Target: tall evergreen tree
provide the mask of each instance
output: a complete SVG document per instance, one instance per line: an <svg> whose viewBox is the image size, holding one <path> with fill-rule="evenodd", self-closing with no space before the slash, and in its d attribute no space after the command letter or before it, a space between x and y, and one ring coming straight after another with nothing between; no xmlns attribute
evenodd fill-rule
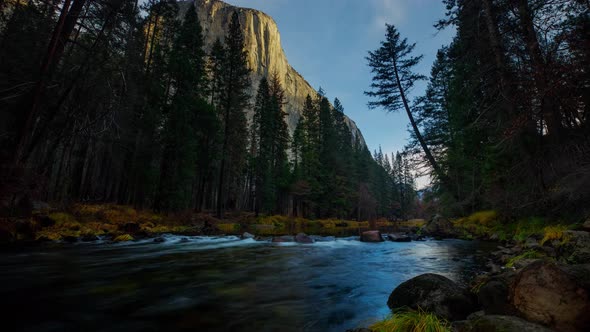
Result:
<svg viewBox="0 0 590 332"><path fill-rule="evenodd" d="M386 24L386 40L381 42L381 47L374 51L370 52L367 59L374 75L371 86L372 90L364 93L370 97L376 98L376 101L369 102L369 107L374 108L381 107L390 113L398 110L404 107L413 129L415 135L437 177L449 187L452 185L435 159L420 132L417 124L410 109L408 98L408 92L414 85L416 81L424 79L422 75L416 74L412 70L419 62L423 56L411 56L416 44L408 45L407 39L401 39L400 35L396 28L392 25Z"/></svg>
<svg viewBox="0 0 590 332"><path fill-rule="evenodd" d="M249 104L249 96L247 91L250 85L249 72L247 65L247 52L244 48L244 37L238 13L233 12L225 41L225 53L223 66L221 70L221 89L218 106L223 124L223 134L217 193L217 206L216 210L218 218L223 218L227 206L235 208L239 205L238 200L246 156L247 128L247 122L245 112Z"/></svg>

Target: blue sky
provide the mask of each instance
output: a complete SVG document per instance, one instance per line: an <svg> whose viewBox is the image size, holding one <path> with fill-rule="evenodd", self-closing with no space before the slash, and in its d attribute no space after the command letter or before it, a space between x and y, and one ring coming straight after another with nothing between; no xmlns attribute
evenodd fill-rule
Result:
<svg viewBox="0 0 590 332"><path fill-rule="evenodd" d="M450 30L439 32L432 25L444 16L445 10L441 0L225 0L229 4L261 10L274 18L278 25L284 50L290 63L316 89L321 86L332 101L337 96L344 105L345 113L355 121L362 132L371 151L381 146L384 152L390 153L403 149L408 137L407 127L409 122L405 112L387 114L381 110L368 110L367 105L368 99L363 93L371 84L371 74L365 59L368 51L376 49L385 34L385 23L394 24L408 41L417 43L416 53L423 54L425 58L416 70L428 76L437 51L441 46L449 44L454 33ZM422 94L425 87L425 82L414 89L413 95Z"/></svg>

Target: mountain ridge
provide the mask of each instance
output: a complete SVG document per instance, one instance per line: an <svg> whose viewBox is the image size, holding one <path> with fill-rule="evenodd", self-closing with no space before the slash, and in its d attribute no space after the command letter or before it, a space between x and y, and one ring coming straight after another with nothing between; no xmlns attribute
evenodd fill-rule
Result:
<svg viewBox="0 0 590 332"><path fill-rule="evenodd" d="M195 5L196 11L202 26L205 47L205 51L209 52L214 42L219 39L223 42L230 19L234 11L238 12L239 17L244 33L245 48L248 52L248 66L251 70L251 87L249 93L254 101L260 79L274 73L278 75L285 92L286 100L285 110L287 114L286 120L290 133L293 133L300 118L307 95L314 97L318 93L305 78L290 65L281 43L281 37L275 20L269 15L259 10L234 6L220 0L195 0L180 3L182 12L187 11L192 1ZM354 121L345 115L345 120L354 137L359 137L362 144L366 145L363 135ZM250 108L248 115L250 119L253 113Z"/></svg>

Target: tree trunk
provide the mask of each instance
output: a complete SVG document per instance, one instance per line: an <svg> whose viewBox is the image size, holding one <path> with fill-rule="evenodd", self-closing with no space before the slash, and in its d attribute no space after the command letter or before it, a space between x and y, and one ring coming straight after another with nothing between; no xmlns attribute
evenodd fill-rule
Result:
<svg viewBox="0 0 590 332"><path fill-rule="evenodd" d="M453 193L452 186L450 179L446 176L433 156L424 139L420 132L418 127L410 110L408 102L402 87L398 71L397 63L395 60L393 63L394 67L394 71L396 80L402 100L405 109L415 134L425 154L427 159L434 170L437 176L441 181L442 184L446 187L449 192Z"/></svg>
<svg viewBox="0 0 590 332"><path fill-rule="evenodd" d="M549 91L546 69L547 64L543 57L534 26L530 8L527 0L519 0L518 5L518 10L520 17L520 23L527 51L529 55L532 67L537 97L541 104L541 113L546 124L548 132L557 143L561 135L561 118L554 106L555 102L547 95Z"/></svg>
<svg viewBox="0 0 590 332"><path fill-rule="evenodd" d="M35 86L30 107L26 114L18 136L18 142L15 149L13 163L16 168L21 162L22 156L30 140L34 120L37 114L41 98L44 93L46 81L51 64L55 61L54 57L58 46L58 42L64 26L70 5L71 0L65 0L56 25L54 29L50 43L41 65L39 74L39 78Z"/></svg>
<svg viewBox="0 0 590 332"><path fill-rule="evenodd" d="M482 2L485 15L484 16L489 39L493 54L496 68L499 78L500 97L503 101L502 113L500 118L503 123L512 116L515 116L514 107L514 99L510 87L510 82L507 67L505 60L504 51L500 38L494 14L492 0L483 0Z"/></svg>

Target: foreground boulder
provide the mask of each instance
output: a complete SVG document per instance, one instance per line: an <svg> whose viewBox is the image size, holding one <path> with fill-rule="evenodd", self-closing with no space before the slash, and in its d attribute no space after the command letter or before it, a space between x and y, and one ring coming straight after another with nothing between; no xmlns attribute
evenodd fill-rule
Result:
<svg viewBox="0 0 590 332"><path fill-rule="evenodd" d="M512 271L508 271L508 272L494 276L485 282L479 289L477 293L478 299L479 302L486 314L491 315L511 315L515 314L516 310L509 300L511 284L513 283L516 273Z"/></svg>
<svg viewBox="0 0 590 332"><path fill-rule="evenodd" d="M530 321L537 322L543 324L560 331L590 331L590 264L578 265L561 265L551 262L536 262L526 267L516 275L511 294L511 302L522 317Z"/></svg>
<svg viewBox="0 0 590 332"><path fill-rule="evenodd" d="M304 233L300 233L295 236L295 241L299 243L314 243L314 240L310 237Z"/></svg>
<svg viewBox="0 0 590 332"><path fill-rule="evenodd" d="M452 238L457 237L457 232L452 222L445 218L440 215L436 215L432 217L432 218L421 230L421 234L426 236L430 236L440 238Z"/></svg>
<svg viewBox="0 0 590 332"><path fill-rule="evenodd" d="M360 240L363 242L382 242L384 241L380 232L378 231L366 231L362 233L361 236Z"/></svg>
<svg viewBox="0 0 590 332"><path fill-rule="evenodd" d="M421 309L425 311L434 313L438 316L452 321L465 319L469 314L477 310L477 303L470 293L451 280L443 276L434 274L423 274L407 281L399 285L390 295L387 304L392 310L406 307L417 310Z"/></svg>
<svg viewBox="0 0 590 332"><path fill-rule="evenodd" d="M552 332L552 330L540 325L532 323L517 317L512 316L492 315L482 315L466 321L462 321L454 322L453 324L455 331L462 332Z"/></svg>

